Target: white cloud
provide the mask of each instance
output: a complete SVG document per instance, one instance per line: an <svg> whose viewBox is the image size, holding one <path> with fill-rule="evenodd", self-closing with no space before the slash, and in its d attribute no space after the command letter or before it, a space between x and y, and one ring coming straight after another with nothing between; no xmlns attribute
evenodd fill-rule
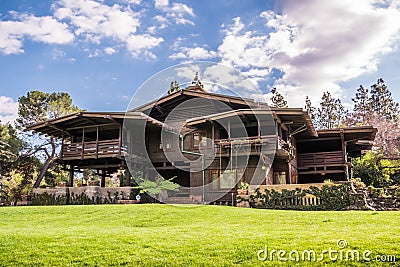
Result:
<svg viewBox="0 0 400 267"><path fill-rule="evenodd" d="M168 7L169 3L169 1L167 0L156 0L154 1L155 5L156 8L160 9Z"/></svg>
<svg viewBox="0 0 400 267"><path fill-rule="evenodd" d="M127 48L129 52L130 51L133 56L137 56L140 51L146 51L146 54L152 58L154 58L154 54L145 50L158 46L162 41L163 43L163 38L159 37L158 38L147 34L142 34L144 35L132 35L126 40L127 44Z"/></svg>
<svg viewBox="0 0 400 267"><path fill-rule="evenodd" d="M117 52L114 48L110 47L106 47L104 50L104 51L107 55L111 55L116 53Z"/></svg>
<svg viewBox="0 0 400 267"><path fill-rule="evenodd" d="M165 23L170 22L177 24L184 24L194 25L196 24L190 19L196 16L195 15L193 9L187 5L182 3L174 3L170 4L168 0L155 0L154 4L155 8L160 10L166 14L162 16L156 16L155 19L162 23L161 26L165 26Z"/></svg>
<svg viewBox="0 0 400 267"><path fill-rule="evenodd" d="M0 122L3 124L10 122L13 122L18 116L18 102L13 102L15 101L11 98L6 96L0 96Z"/></svg>
<svg viewBox="0 0 400 267"><path fill-rule="evenodd" d="M215 51L211 51L201 47L196 47L192 48L186 47L181 47L176 50L180 51L169 56L169 58L174 60L177 59L198 60L202 59L202 60L214 58L218 55Z"/></svg>
<svg viewBox="0 0 400 267"><path fill-rule="evenodd" d="M13 11L12 14L17 20L0 21L0 52L4 54L19 54L24 52L23 47L24 38L28 37L33 40L39 42L51 44L66 44L72 42L74 39L74 35L69 30L67 24L58 21L50 16L38 17L27 14L19 14Z"/></svg>
<svg viewBox="0 0 400 267"><path fill-rule="evenodd" d="M124 0L124 2L135 5L140 5L141 4L141 0Z"/></svg>
<svg viewBox="0 0 400 267"><path fill-rule="evenodd" d="M135 57L144 56L148 58L156 57L149 50L159 45L163 40L162 38L153 36L149 34L139 34L137 31L141 24L140 17L141 13L133 11L129 5L125 6L115 4L111 6L98 2L90 0L59 0L53 7L55 17L60 20L67 20L73 27L76 35L82 37L86 40L99 45L105 39L124 43L131 54ZM105 53L112 54L112 50L106 48ZM100 52L91 53L91 56L97 56ZM136 41L142 42L139 45Z"/></svg>
<svg viewBox="0 0 400 267"><path fill-rule="evenodd" d="M306 1L281 1L281 16L270 11L262 12L259 18L264 21L264 29L251 29L251 23L245 25L240 18L235 18L232 25L225 27L225 36L218 50L222 62L232 65L255 76L267 73L273 68L281 70L284 74L282 78L277 80L275 85L281 92L286 93L290 106L303 106L305 95L309 95L312 100L320 99L323 91L329 90L338 96L343 93L338 83L358 76L364 73L376 70L381 55L394 50L394 37L400 30L400 7L393 2L389 1L384 5L375 1L358 0L350 1L328 1L308 0Z"/></svg>
<svg viewBox="0 0 400 267"><path fill-rule="evenodd" d="M81 35L91 40L98 40L107 37L122 40L126 39L132 34L136 32L137 28L140 24L139 18L139 14L132 11L129 6L125 7L116 4L112 6L105 5L95 1L87 0L62 0L53 6L55 10L54 14L56 18L61 20L66 19L75 27L75 32L77 35Z"/></svg>

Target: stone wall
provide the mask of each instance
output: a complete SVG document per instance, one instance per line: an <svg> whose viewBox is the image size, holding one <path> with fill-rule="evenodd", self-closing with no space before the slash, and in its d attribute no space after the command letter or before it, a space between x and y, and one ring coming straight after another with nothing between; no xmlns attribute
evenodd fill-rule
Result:
<svg viewBox="0 0 400 267"><path fill-rule="evenodd" d="M84 187L66 187L44 188L33 189L32 200L32 205L52 205L75 204L107 204L123 202L122 200L136 200L136 196L139 192L139 189L131 187L108 187L104 188L99 186L86 186ZM149 196L145 194L141 194L141 202L154 202L154 200Z"/></svg>
<svg viewBox="0 0 400 267"><path fill-rule="evenodd" d="M372 209L381 211L386 210L400 210L400 187L394 188L377 188L367 187L365 188L357 188L355 189L358 194L364 195L368 206Z"/></svg>

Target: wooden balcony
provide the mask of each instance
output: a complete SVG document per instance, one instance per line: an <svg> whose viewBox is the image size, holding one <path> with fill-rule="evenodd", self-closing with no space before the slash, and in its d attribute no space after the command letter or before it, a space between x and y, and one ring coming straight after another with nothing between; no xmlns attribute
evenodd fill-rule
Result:
<svg viewBox="0 0 400 267"><path fill-rule="evenodd" d="M326 173L330 173L345 172L343 167L347 165L346 164L342 151L335 151L331 152L307 153L298 154L298 165L299 173L314 173L318 171L320 172L322 171Z"/></svg>
<svg viewBox="0 0 400 267"><path fill-rule="evenodd" d="M276 135L268 135L266 136L253 136L240 138L218 139L215 140L215 151L218 155L220 153L224 156L229 156L231 150L236 152L238 155L250 153L250 155L258 155L262 152L269 151L269 152L274 151L276 144Z"/></svg>
<svg viewBox="0 0 400 267"><path fill-rule="evenodd" d="M61 156L62 160L78 160L103 158L116 157L120 156L122 151L120 144L120 139L113 139L111 140L105 140L86 142L73 143L69 143L63 144Z"/></svg>

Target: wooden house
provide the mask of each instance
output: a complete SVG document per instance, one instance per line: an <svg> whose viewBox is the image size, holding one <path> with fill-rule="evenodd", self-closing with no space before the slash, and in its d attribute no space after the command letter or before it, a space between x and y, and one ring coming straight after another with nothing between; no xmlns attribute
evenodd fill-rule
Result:
<svg viewBox="0 0 400 267"><path fill-rule="evenodd" d="M316 130L308 113L300 108L270 108L265 104L249 99L206 92L198 79L191 86L169 94L155 101L127 112L81 112L30 126L29 130L57 138L62 142L59 162L70 171L69 186L73 186L74 174L86 168L97 170L102 179L101 186L105 187L105 177L122 169L128 170L120 186L129 186L133 184L131 174L153 179L158 174L166 178L176 177L174 181L181 185L181 191L172 194L173 198L194 199L208 203L221 199L232 200L240 181L258 185L318 183L328 179L335 181L347 181L351 175L351 158L360 156L363 150L370 150L377 130L372 127L358 127L322 130Z"/></svg>

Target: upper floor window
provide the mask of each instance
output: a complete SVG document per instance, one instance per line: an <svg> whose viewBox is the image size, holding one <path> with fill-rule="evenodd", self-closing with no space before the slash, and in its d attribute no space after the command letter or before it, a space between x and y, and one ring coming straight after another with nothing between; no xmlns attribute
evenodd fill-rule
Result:
<svg viewBox="0 0 400 267"><path fill-rule="evenodd" d="M207 132L205 131L198 131L200 132L193 133L193 148L206 147L208 146L207 137Z"/></svg>

